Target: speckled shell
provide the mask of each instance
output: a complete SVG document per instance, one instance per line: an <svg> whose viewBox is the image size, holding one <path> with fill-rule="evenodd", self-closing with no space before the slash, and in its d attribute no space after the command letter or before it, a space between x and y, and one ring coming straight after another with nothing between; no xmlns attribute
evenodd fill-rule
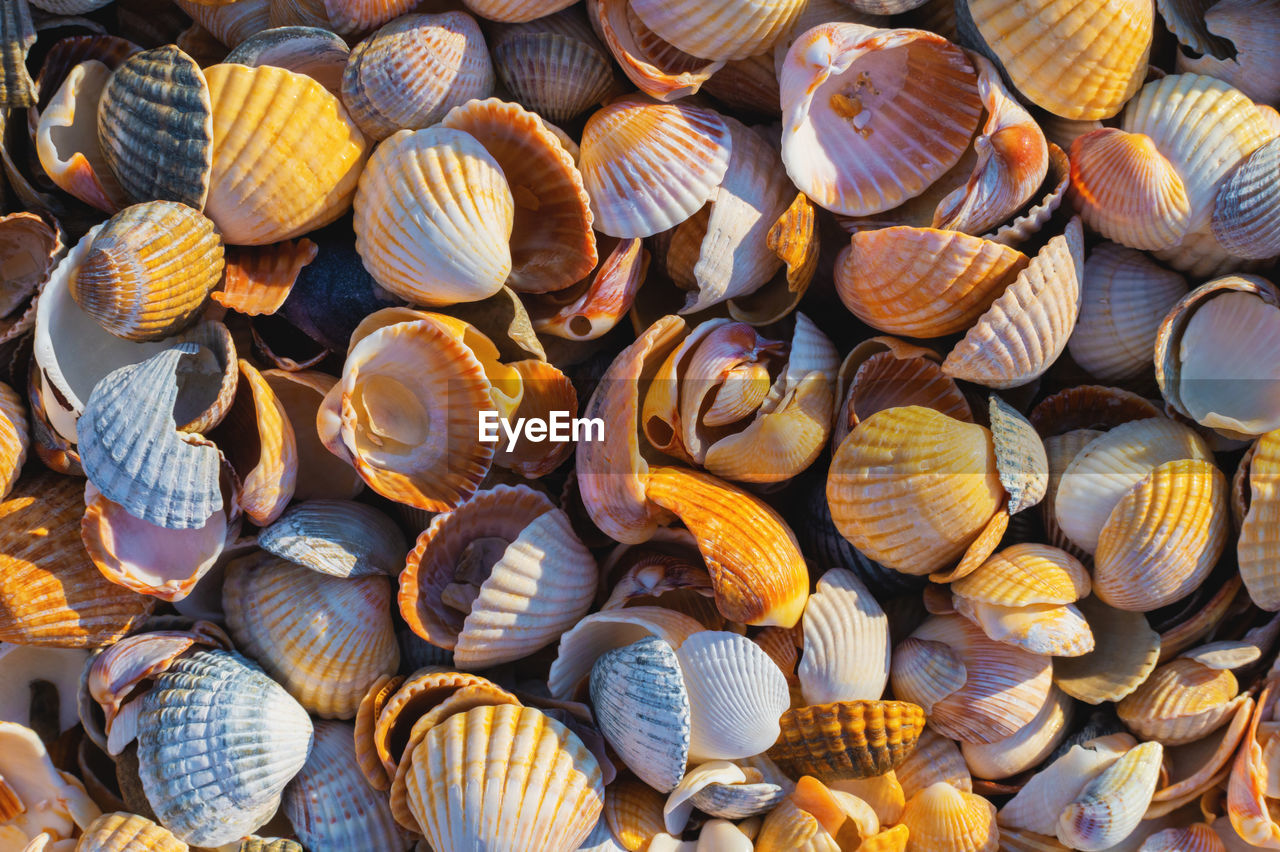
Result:
<svg viewBox="0 0 1280 852"><path fill-rule="evenodd" d="M206 69L213 119L213 166L205 212L217 225L227 244L259 245L293 238L334 221L348 209L368 153L368 143L337 98L312 78L273 66L251 67L223 63Z"/></svg>
<svg viewBox="0 0 1280 852"><path fill-rule="evenodd" d="M742 59L767 52L777 39L789 32L806 4L797 0L753 0L745 5L723 0L699 3L692 0L677 0L671 3L660 0L632 0L632 9L645 25L660 37L680 50L691 55L714 60Z"/></svg>
<svg viewBox="0 0 1280 852"><path fill-rule="evenodd" d="M582 680L590 674L593 665L600 656L613 649L624 647L648 636L655 636L675 648L693 634L706 628L690 615L658 607L638 606L619 610L605 610L588 615L562 636L557 656L551 667L548 684L553 697L564 699L571 698Z"/></svg>
<svg viewBox="0 0 1280 852"><path fill-rule="evenodd" d="M1139 736L1169 745L1177 745L1194 741L1212 732L1230 719L1243 697L1239 695L1237 680L1229 670L1212 668L1194 659L1176 658L1160 667L1134 692L1119 702L1116 707L1120 719Z"/></svg>
<svg viewBox="0 0 1280 852"><path fill-rule="evenodd" d="M105 814L97 818L86 828L75 846L77 852L186 852L190 848L165 828L142 816L117 812Z"/></svg>
<svg viewBox="0 0 1280 852"><path fill-rule="evenodd" d="M1243 258L1262 259L1280 255L1280 191L1273 176L1280 167L1280 139L1274 139L1256 150L1236 168L1219 188L1215 197L1212 224L1214 236L1232 254Z"/></svg>
<svg viewBox="0 0 1280 852"><path fill-rule="evenodd" d="M929 852L943 848L957 852L997 852L999 831L996 825L996 809L992 803L980 796L962 791L944 783L937 783L919 792L908 801L902 816L902 823L909 831L905 852Z"/></svg>
<svg viewBox="0 0 1280 852"><path fill-rule="evenodd" d="M510 706L477 708L454 716L432 729L414 751L414 770L408 777L410 805L433 849L471 849L488 852L517 848L534 852L575 849L591 833L601 812L604 794L599 765L575 734L535 709ZM538 809L521 808L522 803L539 802Z"/></svg>
<svg viewBox="0 0 1280 852"><path fill-rule="evenodd" d="M487 98L494 89L494 73L483 35L474 19L462 12L447 12L440 14L410 14L391 21L353 49L342 78L342 100L354 120L370 139L381 140L401 129L420 129L438 123L450 109L475 98Z"/></svg>
<svg viewBox="0 0 1280 852"><path fill-rule="evenodd" d="M57 92L41 112L36 132L36 148L42 168L52 181L65 191L103 211L113 213L128 203L128 197L120 186L105 159L98 139L97 124L98 107L111 72L106 64L90 58L71 69Z"/></svg>
<svg viewBox="0 0 1280 852"><path fill-rule="evenodd" d="M312 745L312 725L304 710L281 688L237 654L219 651L196 651L173 662L145 697L139 724L138 770L147 799L165 826L188 843L211 846L230 842L260 827L274 814L286 783L303 767Z"/></svg>
<svg viewBox="0 0 1280 852"><path fill-rule="evenodd" d="M648 96L663 102L671 102L697 92L710 77L724 66L723 62L703 59L687 54L665 41L646 26L634 12L629 0L588 0L587 7L593 25L611 54L631 82Z"/></svg>
<svg viewBox="0 0 1280 852"><path fill-rule="evenodd" d="M399 664L399 652L389 614L391 592L389 580L383 576L348 579L330 577L275 558L259 565L239 559L228 566L222 595L228 628L238 647L257 661L308 710L324 718L352 718L368 688L380 675L393 673Z"/></svg>
<svg viewBox="0 0 1280 852"><path fill-rule="evenodd" d="M311 570L337 577L352 578L381 574L394 575L403 566L403 555L408 549L403 534L391 518L371 506L347 500L320 500L296 503L284 512L280 518L259 532L258 547Z"/></svg>
<svg viewBox="0 0 1280 852"><path fill-rule="evenodd" d="M803 656L796 672L805 702L811 705L840 701L876 700L881 697L887 684L890 658L889 621L874 597L853 572L842 568L833 568L822 575L807 602L803 619Z"/></svg>
<svg viewBox="0 0 1280 852"><path fill-rule="evenodd" d="M204 208L210 185L210 175L215 139L209 86L196 61L171 44L132 55L114 71L103 92L98 112L98 129L102 153L124 192L136 202L159 200L180 202L199 211Z"/></svg>
<svg viewBox="0 0 1280 852"><path fill-rule="evenodd" d="M521 28L497 34L492 50L492 58L496 75L516 101L553 122L564 122L572 119L604 99L615 84L609 54L595 40L555 31Z"/></svg>
<svg viewBox="0 0 1280 852"><path fill-rule="evenodd" d="M924 713L919 706L905 701L841 701L789 709L780 719L781 737L767 753L783 770L793 775L812 775L826 782L883 775L899 766L911 752L924 727Z"/></svg>

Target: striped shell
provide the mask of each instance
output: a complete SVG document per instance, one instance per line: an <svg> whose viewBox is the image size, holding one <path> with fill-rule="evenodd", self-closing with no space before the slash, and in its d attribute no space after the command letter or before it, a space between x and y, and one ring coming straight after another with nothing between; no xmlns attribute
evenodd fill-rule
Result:
<svg viewBox="0 0 1280 852"><path fill-rule="evenodd" d="M877 700L882 696L888 680L890 656L889 621L874 597L852 571L835 567L822 575L807 602L803 619L804 653L797 672L805 702L811 705L838 701Z"/></svg>
<svg viewBox="0 0 1280 852"><path fill-rule="evenodd" d="M105 158L98 138L97 119L99 104L112 71L97 59L89 59L71 69L57 92L41 112L36 133L36 150L45 173L63 190L101 210L112 213L128 203L128 197L117 181Z"/></svg>
<svg viewBox="0 0 1280 852"><path fill-rule="evenodd" d="M746 3L736 3L731 0L673 0L630 0L634 13L658 36L685 53L714 60L742 59L767 52L777 39L788 33L806 4L800 0L752 0Z"/></svg>
<svg viewBox="0 0 1280 852"><path fill-rule="evenodd" d="M765 751L779 736L778 718L791 704L785 678L775 662L754 642L740 635L725 631L701 631L688 638L676 651L689 696L691 719L690 760L699 763L707 760L748 758Z"/></svg>
<svg viewBox="0 0 1280 852"><path fill-rule="evenodd" d="M614 83L610 56L589 32L563 32L541 27L536 23L502 31L495 37L491 52L496 75L517 102L553 122L564 122L572 119L604 100ZM557 13L568 17L571 12Z"/></svg>
<svg viewBox="0 0 1280 852"><path fill-rule="evenodd" d="M104 814L96 819L86 827L76 846L77 852L188 852L189 846L180 840L167 829L142 816L120 812Z"/></svg>
<svg viewBox="0 0 1280 852"><path fill-rule="evenodd" d="M1280 255L1280 192L1274 180L1274 174L1280 166L1280 139L1273 139L1253 152L1221 185L1215 198L1212 223L1214 236L1232 254L1244 258L1261 259Z"/></svg>
<svg viewBox="0 0 1280 852"><path fill-rule="evenodd" d="M703 59L687 54L665 41L646 26L634 12L629 0L588 0L587 7L593 26L609 51L628 79L641 91L660 102L672 102L698 91L703 84L724 66L723 62Z"/></svg>
<svg viewBox="0 0 1280 852"><path fill-rule="evenodd" d="M1275 532L1280 521L1280 430L1262 435L1255 445L1247 466L1247 483L1248 509L1241 522L1237 550L1240 574L1250 597L1257 606L1269 611L1280 610L1280 584L1273 569L1276 554L1280 552L1280 539Z"/></svg>
<svg viewBox="0 0 1280 852"><path fill-rule="evenodd" d="M347 43L334 33L322 28L293 26L268 29L254 35L237 45L225 58L225 62L250 66L272 65L309 76L321 83L329 91L340 96L342 76L349 57Z"/></svg>
<svg viewBox="0 0 1280 852"><path fill-rule="evenodd" d="M588 615L562 636L556 658L551 667L548 683L553 698L568 699L575 694L581 681L590 674L595 661L609 651L627 646L648 636L655 636L673 647L680 645L691 635L704 629L700 622L688 615L659 607L639 606L618 610L605 610Z"/></svg>
<svg viewBox="0 0 1280 852"><path fill-rule="evenodd" d="M318 499L294 503L274 522L260 531L257 543L264 550L317 572L343 578L395 574L403 565L403 554L408 550L403 534L392 519L373 507L349 500Z"/></svg>
<svg viewBox="0 0 1280 852"><path fill-rule="evenodd" d="M780 719L781 735L767 754L785 771L792 775L812 775L829 782L883 775L901 765L913 749L924 727L924 714L920 707L905 701L841 701L824 704L798 707L787 711Z"/></svg>
<svg viewBox="0 0 1280 852"><path fill-rule="evenodd" d="M958 852L995 852L998 848L999 830L996 826L995 806L981 796L961 791L946 783L937 783L919 792L908 801L902 816L902 823L909 831L905 852L931 852L936 849L944 848Z"/></svg>

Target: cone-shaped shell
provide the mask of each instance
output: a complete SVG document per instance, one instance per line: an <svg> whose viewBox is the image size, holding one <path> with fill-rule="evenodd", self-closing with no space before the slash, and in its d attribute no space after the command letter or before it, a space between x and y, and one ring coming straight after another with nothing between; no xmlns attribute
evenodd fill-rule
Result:
<svg viewBox="0 0 1280 852"><path fill-rule="evenodd" d="M381 140L401 129L421 129L438 123L449 110L474 98L485 98L493 92L494 74L483 35L475 20L461 11L438 14L409 14L391 21L353 49L342 77L342 100L353 119L370 139Z"/></svg>
<svg viewBox="0 0 1280 852"><path fill-rule="evenodd" d="M1158 663L1161 649L1160 635L1150 627L1145 617L1140 614L1115 609L1092 597L1079 602L1078 607L1098 640L1091 654L1055 660L1054 671L1055 684L1067 694L1091 704L1120 700L1133 691L1145 680Z"/></svg>
<svg viewBox="0 0 1280 852"><path fill-rule="evenodd" d="M1158 668L1139 688L1116 705L1117 714L1127 726L1144 739L1157 740L1167 745L1178 745L1199 739L1227 722L1234 713L1240 701L1237 680L1230 670L1212 668L1191 658L1179 657Z"/></svg>
<svg viewBox="0 0 1280 852"><path fill-rule="evenodd" d="M383 288L416 304L441 305L486 298L498 290L509 275L513 264L509 247L515 211L512 193L498 163L475 138L461 131L439 127L426 130L398 132L378 147L362 177L355 204L356 245L365 266Z"/></svg>
<svg viewBox="0 0 1280 852"><path fill-rule="evenodd" d="M1088 595L1091 587L1089 575L1079 560L1059 548L1033 543L1020 543L991 555L975 572L953 582L950 587L954 595L978 601L1007 606L1022 606L1036 604L1070 604Z"/></svg>
<svg viewBox="0 0 1280 852"><path fill-rule="evenodd" d="M725 121L711 109L683 104L653 104L633 97L613 102L590 117L583 131L580 167L595 217L595 228L606 234L620 238L645 237L674 227L692 216L712 197L728 170L733 141Z"/></svg>
<svg viewBox="0 0 1280 852"><path fill-rule="evenodd" d="M656 636L672 647L680 645L690 636L704 629L703 625L691 616L659 607L641 606L617 610L605 610L586 616L561 638L557 657L551 668L548 683L552 696L559 698L572 698L579 684L590 672L595 661L606 652L629 645L648 636Z"/></svg>
<svg viewBox="0 0 1280 852"><path fill-rule="evenodd" d="M774 661L754 642L738 634L721 631L702 631L690 637L676 652L689 696L692 731L689 752L691 761L747 758L763 752L779 738L778 718L791 704L785 677Z"/></svg>
<svg viewBox="0 0 1280 852"><path fill-rule="evenodd" d="M632 644L603 653L592 667L590 686L595 718L604 737L622 760L644 783L661 793L673 791L684 775L692 733L690 699L676 654L669 644L656 636L650 636Z"/></svg>
<svg viewBox="0 0 1280 852"><path fill-rule="evenodd" d="M454 716L431 730L413 753L414 767L408 778L411 807L433 849L472 849L487 852L518 848L530 852L576 849L592 830L601 813L604 795L599 766L580 740L563 725L532 708L508 706L478 708Z"/></svg>
<svg viewBox="0 0 1280 852"><path fill-rule="evenodd" d="M1147 742L1131 749L1086 786L1060 816L1057 833L1058 839L1072 848L1086 852L1097 852L1108 849L1131 834L1143 817L1157 784L1161 766L1162 746L1155 742Z"/></svg>
<svg viewBox="0 0 1280 852"><path fill-rule="evenodd" d="M878 412L858 425L835 453L826 493L837 529L860 551L880 563L905 573L924 574L950 566L973 544L1006 499L998 477L991 436L985 428L955 420L931 409L912 406Z"/></svg>
<svg viewBox="0 0 1280 852"><path fill-rule="evenodd" d="M1262 259L1280 255L1280 194L1274 176L1280 166L1280 139L1274 139L1253 152L1227 179L1218 190L1215 200L1212 223L1214 236L1231 254L1250 259Z"/></svg>
<svg viewBox="0 0 1280 852"><path fill-rule="evenodd" d="M29 477L19 480L9 496L0 506L0 621L0 640L27 645L52 645L66 647L90 647L112 643L142 623L154 606L154 599L134 593L103 578L86 555L79 537L80 517L83 511L83 484L78 480L35 470Z"/></svg>
<svg viewBox="0 0 1280 852"><path fill-rule="evenodd" d="M1086 224L1106 238L1135 249L1154 250L1167 249L1180 244L1191 225L1192 211L1182 177L1149 137L1105 127L1078 137L1071 145L1071 186L1069 197Z"/></svg>
<svg viewBox="0 0 1280 852"><path fill-rule="evenodd" d="M199 211L204 208L209 191L215 132L209 86L196 61L175 46L169 45L134 54L117 68L104 88L98 112L98 127L102 153L126 195L137 202L160 200L180 202Z"/></svg>
<svg viewBox="0 0 1280 852"><path fill-rule="evenodd" d="M79 306L113 334L131 340L154 340L173 334L189 323L223 276L223 248L211 221L192 208L172 201L154 201L129 207L109 219L95 237L71 285L71 294Z"/></svg>
<svg viewBox="0 0 1280 852"><path fill-rule="evenodd" d="M930 852L943 848L957 852L996 852L999 845L999 830L996 825L996 810L993 804L980 796L958 790L949 784L937 783L919 792L908 801L901 820L909 831L906 848L907 852Z"/></svg>
<svg viewBox="0 0 1280 852"><path fill-rule="evenodd" d="M98 138L97 122L98 106L111 73L107 65L95 59L89 59L71 69L55 95L41 112L36 134L36 147L42 168L52 181L65 191L101 210L111 213L128 203L129 198L120 186L103 155Z"/></svg>
<svg viewBox="0 0 1280 852"><path fill-rule="evenodd" d="M521 31L499 34L491 51L496 75L516 101L553 122L564 122L572 119L603 100L615 83L608 54L592 41L553 31Z"/></svg>
<svg viewBox="0 0 1280 852"><path fill-rule="evenodd" d="M75 848L83 852L187 852L189 846L177 838L167 829L142 816L120 812L104 814L96 819L85 829Z"/></svg>
<svg viewBox="0 0 1280 852"><path fill-rule="evenodd" d="M198 651L174 661L144 698L139 724L138 769L146 797L164 826L189 844L212 846L230 842L262 826L274 814L285 786L304 764L312 744L312 725L304 710L284 690L234 652Z"/></svg>
<svg viewBox="0 0 1280 852"><path fill-rule="evenodd" d="M347 500L313 500L294 504L277 520L260 531L257 543L264 550L320 573L346 578L376 575L394 575L403 565L403 555L408 549L403 534L391 518L371 506Z"/></svg>
<svg viewBox="0 0 1280 852"><path fill-rule="evenodd" d="M309 711L325 718L352 718L369 686L380 676L394 672L399 662L399 652L389 615L390 583L385 576L344 579L327 576L275 558L259 565L242 558L229 564L222 593L228 628L238 647L256 660Z"/></svg>
<svg viewBox="0 0 1280 852"><path fill-rule="evenodd" d="M725 62L707 60L687 54L667 42L647 27L634 11L629 0L588 0L587 7L593 24L602 40L629 80L640 90L659 101L671 102L695 93L715 73L724 67Z"/></svg>
<svg viewBox="0 0 1280 852"><path fill-rule="evenodd" d="M368 153L368 143L337 98L310 77L270 66L252 67L220 63L205 70L213 109L213 168L205 214L215 222L227 244L260 245L293 238L334 221L348 210Z"/></svg>
<svg viewBox="0 0 1280 852"><path fill-rule="evenodd" d="M832 703L798 707L783 714L780 720L781 736L767 754L785 771L793 775L812 775L820 779L833 782L843 779L874 777L893 770L907 758L924 728L925 716L920 706L904 701L841 701Z"/></svg>
<svg viewBox="0 0 1280 852"><path fill-rule="evenodd" d="M822 575L807 602L803 618L803 657L796 672L805 702L811 705L840 701L878 700L887 685L890 659L889 620L874 597L853 572L842 568L833 568Z"/></svg>
<svg viewBox="0 0 1280 852"><path fill-rule="evenodd" d="M862 216L887 211L922 193L959 162L979 124L982 108L975 70L961 49L938 35L920 30L879 30L859 24L831 23L812 28L790 46L779 73L784 128L782 158L794 184L820 206L844 215Z"/></svg>
<svg viewBox="0 0 1280 852"><path fill-rule="evenodd" d="M582 279L594 269L598 259L589 199L573 157L540 117L518 105L488 98L456 107L445 116L441 125L470 134L490 153L505 176L514 200L514 220L510 237L511 269L505 284L520 293L537 293L560 290Z"/></svg>
<svg viewBox="0 0 1280 852"><path fill-rule="evenodd" d="M327 721L315 723L313 746L305 764L286 789L283 798L282 809L308 849L318 852L379 852L404 849L407 845L400 829L393 819L386 799L367 786L356 763L351 724Z"/></svg>
<svg viewBox="0 0 1280 852"><path fill-rule="evenodd" d="M900 226L859 232L852 236L850 246L838 257L835 274L836 289L843 303L860 319L879 330L911 337L932 338L967 330L1018 277L1031 261L1017 249L957 232Z"/></svg>
<svg viewBox="0 0 1280 852"><path fill-rule="evenodd" d="M1144 79L1153 36L1154 9L1151 3L1140 0L1090 0L1084 5L1062 0L1040 0L1031 6L1003 0L966 0L966 11L988 49L993 52L1019 92L1046 110L1069 119L1090 120L1114 116L1137 91Z"/></svg>
<svg viewBox="0 0 1280 852"><path fill-rule="evenodd" d="M1274 570L1276 554L1280 552L1280 536L1276 535L1280 524L1280 430L1264 434L1256 443L1247 467L1248 510L1240 524L1240 533L1237 545L1239 571L1251 599L1257 606L1269 611L1280 611L1280 581Z"/></svg>
<svg viewBox="0 0 1280 852"><path fill-rule="evenodd" d="M741 59L765 53L777 39L788 33L806 4L797 0L753 0L745 5L719 0L704 3L654 0L633 0L631 5L636 15L657 35L685 53L714 60Z"/></svg>

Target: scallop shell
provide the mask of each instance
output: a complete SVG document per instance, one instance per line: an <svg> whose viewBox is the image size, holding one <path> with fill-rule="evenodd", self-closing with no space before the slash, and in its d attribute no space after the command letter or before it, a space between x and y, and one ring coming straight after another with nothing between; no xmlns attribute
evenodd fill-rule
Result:
<svg viewBox="0 0 1280 852"><path fill-rule="evenodd" d="M356 496L363 488L364 484L357 471L345 461L327 450L321 440L316 424L318 412L325 395L338 381L328 374L309 371L287 372L280 370L266 370L262 375L282 406L294 431L298 457L298 466L294 492L294 500L303 501L313 499L348 499Z"/></svg>
<svg viewBox="0 0 1280 852"><path fill-rule="evenodd" d="M492 98L484 101L474 100L450 110L441 123L445 127L466 132L480 142L497 163L506 178L514 201L514 218L510 240L512 266L505 284L520 293L558 291L575 283L593 271L598 259L590 201L572 156L538 115L519 106Z"/></svg>
<svg viewBox="0 0 1280 852"><path fill-rule="evenodd" d="M840 849L838 838L844 838L849 846L856 841L864 852L904 852L907 828L899 826L877 836L879 825L875 814L866 803L851 795L832 790L813 777L804 777L796 784L796 789L765 818L754 841L754 848L759 852L812 852Z"/></svg>
<svg viewBox="0 0 1280 852"><path fill-rule="evenodd" d="M361 776L356 762L351 725L340 722L315 722L313 746L305 764L285 790L281 807L307 848L316 852L378 852L386 850L404 849L407 845L400 829L393 819L386 799L368 787Z"/></svg>
<svg viewBox="0 0 1280 852"><path fill-rule="evenodd" d="M974 543L1006 498L999 481L990 433L982 427L958 421L927 408L912 406L878 412L858 425L835 453L826 493L837 529L859 550L872 559L898 571L918 575L949 567ZM890 469L885 467L883 447L896 447ZM926 466L931 473L920 473Z"/></svg>
<svg viewBox="0 0 1280 852"><path fill-rule="evenodd" d="M271 65L310 76L332 93L340 96L343 72L346 66L350 52L345 41L331 31L316 27L291 26L274 28L262 31L241 42L222 60L229 63L250 66Z"/></svg>
<svg viewBox="0 0 1280 852"><path fill-rule="evenodd" d="M803 618L804 654L797 671L805 703L812 705L841 701L876 700L881 697L888 682L890 652L888 619L874 597L851 570L836 568L827 571L818 581L815 592L808 599Z"/></svg>
<svg viewBox="0 0 1280 852"><path fill-rule="evenodd" d="M798 707L785 712L779 721L782 733L767 755L791 775L811 775L830 782L883 775L901 765L911 752L924 727L924 713L919 706L905 701L842 701L824 704Z"/></svg>
<svg viewBox="0 0 1280 852"><path fill-rule="evenodd" d="M1142 819L1157 784L1161 766L1162 749L1159 743L1147 742L1133 748L1086 785L1073 802L1063 811L1059 820L1057 835L1063 843L1082 852L1098 852L1109 848L1132 833Z"/></svg>
<svg viewBox="0 0 1280 852"><path fill-rule="evenodd" d="M1226 848L1212 828L1203 823L1181 828L1170 828L1159 831L1149 836L1143 843L1137 852L1226 852Z"/></svg>
<svg viewBox="0 0 1280 852"><path fill-rule="evenodd" d="M931 852L936 849L944 848L958 852L997 852L999 831L996 825L996 810L993 804L980 796L958 790L949 784L937 783L916 794L907 803L900 823L909 830L906 852Z"/></svg>
<svg viewBox="0 0 1280 852"><path fill-rule="evenodd" d="M225 252L225 276L222 287L210 294L213 300L223 306L249 316L272 315L280 309L288 298L301 270L316 259L318 248L311 240L304 240L288 241L264 247L235 247Z"/></svg>
<svg viewBox="0 0 1280 852"><path fill-rule="evenodd" d="M87 826L75 848L84 852L188 852L189 847L165 828L142 816L119 812L101 815Z"/></svg>
<svg viewBox="0 0 1280 852"><path fill-rule="evenodd" d="M312 745L312 725L304 710L280 687L234 652L196 651L174 661L144 698L139 724L138 769L147 800L158 814L160 823L188 843L211 846L230 842L262 826L275 812L286 784L303 767Z"/></svg>
<svg viewBox="0 0 1280 852"><path fill-rule="evenodd" d="M906 227L891 227L853 234L850 245L838 258L835 273L836 289L844 305L865 323L888 333L923 338L944 336L969 328L1027 268L1030 261L1023 253L1001 244L955 232Z"/></svg>
<svg viewBox="0 0 1280 852"><path fill-rule="evenodd" d="M562 636L557 656L551 667L548 686L553 698L572 698L581 680L590 674L594 662L606 652L629 645L648 636L655 636L674 648L679 646L690 636L704 629L696 619L682 613L658 607L638 606L620 610L605 610L587 615Z"/></svg>
<svg viewBox="0 0 1280 852"><path fill-rule="evenodd" d="M754 642L738 634L720 631L701 631L691 636L676 651L688 695L691 716L690 761L699 762L710 760L747 758L764 751L779 738L778 718L790 707L790 697L785 678L775 662Z"/></svg>
<svg viewBox="0 0 1280 852"><path fill-rule="evenodd" d="M1140 687L1116 705L1118 715L1127 726L1140 736L1172 746L1194 741L1210 733L1227 722L1243 699L1239 694L1236 678L1229 670L1213 668L1193 659L1180 656L1156 669Z"/></svg>
<svg viewBox="0 0 1280 852"><path fill-rule="evenodd" d="M1043 375L1062 353L1075 326L1082 297L1082 269L1084 262L1083 232L1078 219L1072 219L1063 235L1052 238L981 317L949 354L943 364L943 371L952 377L995 388L1008 388L1025 384Z"/></svg>
<svg viewBox="0 0 1280 852"><path fill-rule="evenodd" d="M348 209L368 153L368 143L336 97L312 78L280 68L219 64L205 70L213 111L213 166L205 212L217 225L227 244L258 245L290 239L334 221Z"/></svg>
<svg viewBox="0 0 1280 852"><path fill-rule="evenodd" d="M663 833L663 795L640 780L628 777L618 780L608 786L604 803L604 813L603 818L611 830L611 835L622 848L627 850L648 848L657 835Z"/></svg>
<svg viewBox="0 0 1280 852"><path fill-rule="evenodd" d="M392 519L371 506L347 500L321 500L295 503L274 522L260 531L256 544L262 549L314 571L341 578L355 578L378 575L395 575L403 564L403 555L408 549L403 535Z"/></svg>
<svg viewBox="0 0 1280 852"><path fill-rule="evenodd" d="M418 304L439 305L485 298L498 290L511 272L512 260L508 243L514 222L515 202L500 166L475 138L461 131L441 127L418 131L400 131L379 146L361 179L355 205L356 246L365 265L378 283L393 293Z"/></svg>
<svg viewBox="0 0 1280 852"><path fill-rule="evenodd" d="M587 7L594 28L628 79L641 91L658 101L671 102L695 93L715 73L724 67L724 63L691 56L663 40L647 27L634 11L629 0L588 0Z"/></svg>
<svg viewBox="0 0 1280 852"><path fill-rule="evenodd" d="M522 30L499 34L492 48L492 59L497 77L517 102L553 122L569 121L605 99L615 84L610 57L598 43L559 32Z"/></svg>
<svg viewBox="0 0 1280 852"><path fill-rule="evenodd" d="M209 294L221 280L224 266L222 245L212 222L192 208L172 201L154 201L129 207L113 216L99 229L70 286L71 296L81 308L112 334L131 340L155 340L172 335L191 322Z"/></svg>
<svg viewBox="0 0 1280 852"><path fill-rule="evenodd" d="M36 133L36 146L41 165L47 175L59 188L103 211L113 213L129 202L107 163L98 139L97 118L99 104L111 73L107 65L92 58L72 68L57 92L41 112Z"/></svg>
<svg viewBox="0 0 1280 852"><path fill-rule="evenodd" d="M1280 192L1271 178L1280 166L1280 139L1274 139L1256 150L1234 170L1218 190L1215 198L1212 223L1214 236L1232 254L1243 258L1263 259L1280 255Z"/></svg>
<svg viewBox="0 0 1280 852"><path fill-rule="evenodd" d="M342 77L342 100L353 119L370 139L381 140L402 129L418 130L438 123L450 110L474 98L487 98L494 89L494 72L483 35L475 20L461 11L438 14L414 14L396 18L353 49Z"/></svg>
<svg viewBox="0 0 1280 852"><path fill-rule="evenodd" d="M1102 637L1090 654L1054 660L1054 682L1064 693L1091 704L1119 701L1139 687L1156 667L1161 652L1161 638L1142 615L1115 609L1094 598L1088 598L1079 602L1078 606L1096 637Z"/></svg>
<svg viewBox="0 0 1280 852"><path fill-rule="evenodd" d="M755 0L744 6L721 0L706 3L686 2L661 2L657 0L631 0L635 13L654 33L680 50L691 55L716 60L741 59L767 52L776 40L789 32L805 5L797 0Z"/></svg>
<svg viewBox="0 0 1280 852"><path fill-rule="evenodd" d="M26 67L27 53L36 41L36 34L27 3L20 1L8 3L0 10L0 105L4 110L26 108L34 105L36 98L36 87Z"/></svg>
<svg viewBox="0 0 1280 852"><path fill-rule="evenodd" d="M583 130L580 166L585 186L591 199L597 231L620 238L645 237L672 228L690 217L712 198L728 170L732 149L732 137L725 121L714 110L683 104L652 104L634 97L616 101L590 116Z"/></svg>
<svg viewBox="0 0 1280 852"><path fill-rule="evenodd" d="M879 30L859 24L829 23L811 29L790 46L779 75L784 128L782 158L795 185L822 207L851 217L887 211L918 195L958 163L978 125L982 110L975 70L959 48L938 35L919 30Z"/></svg>
<svg viewBox="0 0 1280 852"><path fill-rule="evenodd" d="M1071 697L1058 689L1052 689L1049 698L1034 718L1011 737L990 744L962 742L961 751L970 770L978 777L989 779L1005 779L1041 764L1058 746L1068 733L1073 719L1073 702Z"/></svg>
<svg viewBox="0 0 1280 852"><path fill-rule="evenodd" d="M575 734L535 709L509 706L477 708L455 716L432 729L414 752L414 770L409 777L410 804L432 848L490 850L517 848L534 852L577 848L593 829L601 812L604 793L598 764ZM538 801L537 809L521 809L522 802Z"/></svg>
<svg viewBox="0 0 1280 852"><path fill-rule="evenodd" d="M27 411L21 396L7 385L0 383L0 500L4 499L12 490L20 475L25 462L30 441L27 419Z"/></svg>
<svg viewBox="0 0 1280 852"><path fill-rule="evenodd" d="M98 112L98 131L103 155L124 192L137 203L156 200L179 202L200 211L204 208L210 189L210 173L215 143L210 87L196 62L175 46L170 45L133 54L113 72L103 91Z"/></svg>

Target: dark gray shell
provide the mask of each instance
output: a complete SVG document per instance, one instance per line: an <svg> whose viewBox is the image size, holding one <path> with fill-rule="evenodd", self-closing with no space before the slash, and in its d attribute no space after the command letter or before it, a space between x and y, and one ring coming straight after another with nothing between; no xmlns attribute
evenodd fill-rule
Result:
<svg viewBox="0 0 1280 852"><path fill-rule="evenodd" d="M559 33L547 32L521 32L501 38L492 50L493 62L498 77L516 101L554 123L567 122L599 103L608 95L614 84L612 63L606 54L587 43Z"/></svg>

